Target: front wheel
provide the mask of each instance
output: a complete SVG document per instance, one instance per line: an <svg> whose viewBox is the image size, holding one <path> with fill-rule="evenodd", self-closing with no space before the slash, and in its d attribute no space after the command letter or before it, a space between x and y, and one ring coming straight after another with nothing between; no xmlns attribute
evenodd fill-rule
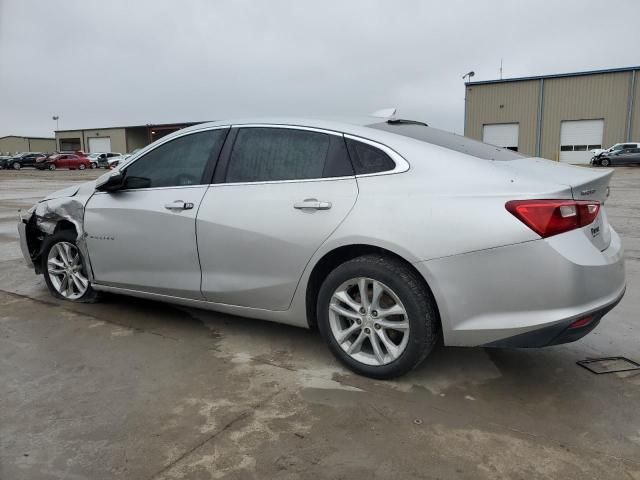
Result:
<svg viewBox="0 0 640 480"><path fill-rule="evenodd" d="M610 163L609 159L605 159L607 158L603 159L602 159L600 163L601 166L606 167L610 165Z"/></svg>
<svg viewBox="0 0 640 480"><path fill-rule="evenodd" d="M56 165L52 163L51 165L50 163L48 169L52 171L56 170Z"/></svg>
<svg viewBox="0 0 640 480"><path fill-rule="evenodd" d="M404 263L396 259L379 255L365 255L346 262L335 269L327 276L320 289L317 305L318 328L333 354L345 365L357 373L373 378L386 379L397 377L415 368L433 349L439 334L439 322L432 296L417 273Z"/></svg>
<svg viewBox="0 0 640 480"><path fill-rule="evenodd" d="M13 169L18 170L20 170L22 166L21 165L19 162L14 162L12 165Z"/></svg>
<svg viewBox="0 0 640 480"><path fill-rule="evenodd" d="M83 170L87 167L83 164L80 164L79 167L80 170Z"/></svg>
<svg viewBox="0 0 640 480"><path fill-rule="evenodd" d="M88 279L86 266L79 250L75 242L76 234L71 231L65 230L57 233L47 239L43 249L42 260L42 268L47 286L54 297L61 299L84 303L90 303L96 300L98 294L93 289Z"/></svg>

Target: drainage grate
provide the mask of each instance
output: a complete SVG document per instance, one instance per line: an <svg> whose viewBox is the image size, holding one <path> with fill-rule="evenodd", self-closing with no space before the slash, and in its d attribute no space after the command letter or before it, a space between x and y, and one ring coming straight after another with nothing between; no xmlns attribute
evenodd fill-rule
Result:
<svg viewBox="0 0 640 480"><path fill-rule="evenodd" d="M596 374L601 374L621 372L640 370L640 364L637 363L624 357L607 357L605 358L588 359L575 362L580 366Z"/></svg>

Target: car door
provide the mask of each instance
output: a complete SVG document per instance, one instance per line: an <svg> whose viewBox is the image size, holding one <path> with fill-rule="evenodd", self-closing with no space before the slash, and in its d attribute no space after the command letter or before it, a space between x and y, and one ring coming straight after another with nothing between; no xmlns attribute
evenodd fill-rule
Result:
<svg viewBox="0 0 640 480"><path fill-rule="evenodd" d="M201 299L200 286L200 269L196 241L196 213L211 180L212 171L227 134L228 128L216 128L181 135L167 139L123 169L124 180L123 187L116 192L97 192L90 199L85 210L85 227L88 249L95 280L99 284L180 297Z"/></svg>
<svg viewBox="0 0 640 480"><path fill-rule="evenodd" d="M343 137L337 133L297 127L260 125L234 128L221 156L214 183L205 194L197 219L198 247L202 272L202 292L207 300L218 303L272 310L285 310L289 307L302 272L313 254L346 217L356 201L358 189Z"/></svg>
<svg viewBox="0 0 640 480"><path fill-rule="evenodd" d="M635 165L640 164L640 148L632 148L629 153L628 158L627 164L630 165Z"/></svg>
<svg viewBox="0 0 640 480"><path fill-rule="evenodd" d="M614 157L613 156L613 160L612 164L619 165L626 165L629 163L631 155L631 149L629 148L623 148L622 150L618 151Z"/></svg>

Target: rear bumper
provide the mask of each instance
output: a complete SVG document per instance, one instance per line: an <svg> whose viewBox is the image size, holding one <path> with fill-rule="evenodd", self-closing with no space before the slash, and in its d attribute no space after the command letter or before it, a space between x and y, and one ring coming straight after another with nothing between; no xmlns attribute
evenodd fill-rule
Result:
<svg viewBox="0 0 640 480"><path fill-rule="evenodd" d="M503 339L483 345L487 347L526 348L550 346L573 342L580 339L595 329L599 324L602 318L622 300L625 290L624 290L615 301L610 304L595 311L580 315L579 318L572 318L556 324L526 333ZM575 327L574 323L580 320L587 320L586 324Z"/></svg>
<svg viewBox="0 0 640 480"><path fill-rule="evenodd" d="M625 291L624 255L619 236L611 229L611 243L605 251L599 251L586 237L588 231L577 230L571 233L549 238L423 262L415 265L432 288L440 313L445 344L461 346L501 346L534 347L573 341L589 333L606 313L620 301ZM570 324L589 315L593 317L591 322L579 329L568 329Z"/></svg>

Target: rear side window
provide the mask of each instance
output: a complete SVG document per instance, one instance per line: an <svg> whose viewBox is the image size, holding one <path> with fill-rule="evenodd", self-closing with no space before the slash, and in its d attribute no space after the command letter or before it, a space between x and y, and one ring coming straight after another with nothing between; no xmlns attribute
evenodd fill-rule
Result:
<svg viewBox="0 0 640 480"><path fill-rule="evenodd" d="M349 153L356 175L376 173L393 170L395 167L395 163L386 153L379 149L370 145L351 139L346 139Z"/></svg>
<svg viewBox="0 0 640 480"><path fill-rule="evenodd" d="M230 157L226 175L226 182L230 183L241 182L254 182L322 178L326 160L328 155L331 142L330 135L311 131L293 129L252 127L239 129Z"/></svg>

